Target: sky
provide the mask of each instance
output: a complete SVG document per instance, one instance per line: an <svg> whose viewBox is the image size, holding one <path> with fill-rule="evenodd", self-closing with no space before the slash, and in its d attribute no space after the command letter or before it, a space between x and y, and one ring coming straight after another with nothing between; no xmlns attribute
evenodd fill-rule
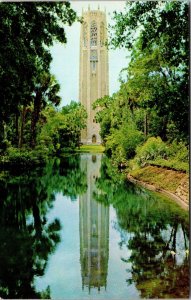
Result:
<svg viewBox="0 0 191 300"><path fill-rule="evenodd" d="M55 43L51 49L51 53L53 58L51 65L51 71L56 77L61 87L60 94L62 99L61 106L69 104L71 100L79 101L79 73L80 41L80 22L75 22L71 27L67 26L65 27L66 31L67 42L66 46L60 43ZM121 70L128 65L128 54L127 50L123 49L118 49L116 50L109 50L109 94L111 95L118 90L120 85L119 80L119 74ZM77 1L71 0L71 6L77 13L81 17L82 7L84 11L88 10L88 6L90 6L90 10L93 9L98 9L98 5L102 11L106 11L107 19L107 23L110 24L112 23L112 15L113 11L123 11L125 6L125 1Z"/></svg>

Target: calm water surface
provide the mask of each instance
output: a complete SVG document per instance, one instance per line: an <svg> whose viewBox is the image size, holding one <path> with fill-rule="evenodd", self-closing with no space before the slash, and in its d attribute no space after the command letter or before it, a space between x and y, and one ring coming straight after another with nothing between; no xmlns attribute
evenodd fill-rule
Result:
<svg viewBox="0 0 191 300"><path fill-rule="evenodd" d="M87 299L129 299L152 298L188 298L189 294L188 238L189 231L188 214L172 201L157 194L148 191L125 181L122 174L116 174L109 160L101 154L83 154L50 161L46 167L33 171L22 172L14 171L1 173L0 186L0 298L20 298Z"/></svg>

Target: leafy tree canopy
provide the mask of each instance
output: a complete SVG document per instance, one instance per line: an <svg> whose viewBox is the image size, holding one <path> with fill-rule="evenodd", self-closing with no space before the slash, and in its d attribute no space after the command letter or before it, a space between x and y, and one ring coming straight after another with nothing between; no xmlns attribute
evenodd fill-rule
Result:
<svg viewBox="0 0 191 300"><path fill-rule="evenodd" d="M184 1L153 1L149 2L141 1L137 2L127 1L125 11L120 13L115 12L113 17L115 24L110 27L110 46L116 48L124 47L131 52L131 60L129 65L126 69L127 76L127 80L123 82L121 89L123 96L129 104L131 110L138 106L144 108L146 113L156 111L157 117L162 118L161 130L160 135L163 139L167 139L167 133L171 130L171 136L176 132L177 138L186 140L188 136L188 110L189 106L188 95L189 43L188 38L189 34L188 25L188 2Z"/></svg>
<svg viewBox="0 0 191 300"><path fill-rule="evenodd" d="M69 1L64 2L34 2L0 3L0 87L1 109L0 115L1 135L1 141L5 137L3 128L5 124L9 124L15 120L15 127L18 128L18 120L20 112L20 105L28 106L34 103L37 90L41 85L41 92L44 93L46 87L46 91L54 102L58 104L59 100L56 94L58 90L58 85L54 85L50 95L50 90L47 85L51 84L51 76L49 70L51 59L50 48L56 40L65 44L67 40L64 27L67 25L71 26L75 20L79 20L70 5ZM48 99L44 97L44 102ZM18 131L16 135L18 139Z"/></svg>

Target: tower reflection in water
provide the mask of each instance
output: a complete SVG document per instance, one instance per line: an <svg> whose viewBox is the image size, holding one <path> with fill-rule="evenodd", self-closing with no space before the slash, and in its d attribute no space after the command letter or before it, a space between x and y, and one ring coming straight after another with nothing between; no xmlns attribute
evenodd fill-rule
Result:
<svg viewBox="0 0 191 300"><path fill-rule="evenodd" d="M101 165L101 159L102 155L92 155L88 154L83 156L82 157L81 166L82 170L86 173L87 179L87 185L88 185L86 193L82 196L80 196L79 204L80 222L80 256L81 268L82 284L82 288L87 287L90 293L91 288L97 288L99 292L102 286L106 289L107 281L108 264L109 250L109 207L101 203L97 202L93 197L100 192L96 188L96 180L99 176L100 169Z"/></svg>

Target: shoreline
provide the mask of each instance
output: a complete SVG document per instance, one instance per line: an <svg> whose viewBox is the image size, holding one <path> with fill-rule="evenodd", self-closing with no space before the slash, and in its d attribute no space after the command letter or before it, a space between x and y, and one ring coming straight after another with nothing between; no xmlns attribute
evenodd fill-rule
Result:
<svg viewBox="0 0 191 300"><path fill-rule="evenodd" d="M153 184L150 184L141 180L138 180L131 175L129 174L128 173L127 178L130 182L135 183L144 187L152 191L161 193L167 196L173 200L175 200L177 204L179 204L183 209L188 210L189 210L189 201L188 204L180 197L176 195L176 194L164 189L160 188L161 187L157 187Z"/></svg>

